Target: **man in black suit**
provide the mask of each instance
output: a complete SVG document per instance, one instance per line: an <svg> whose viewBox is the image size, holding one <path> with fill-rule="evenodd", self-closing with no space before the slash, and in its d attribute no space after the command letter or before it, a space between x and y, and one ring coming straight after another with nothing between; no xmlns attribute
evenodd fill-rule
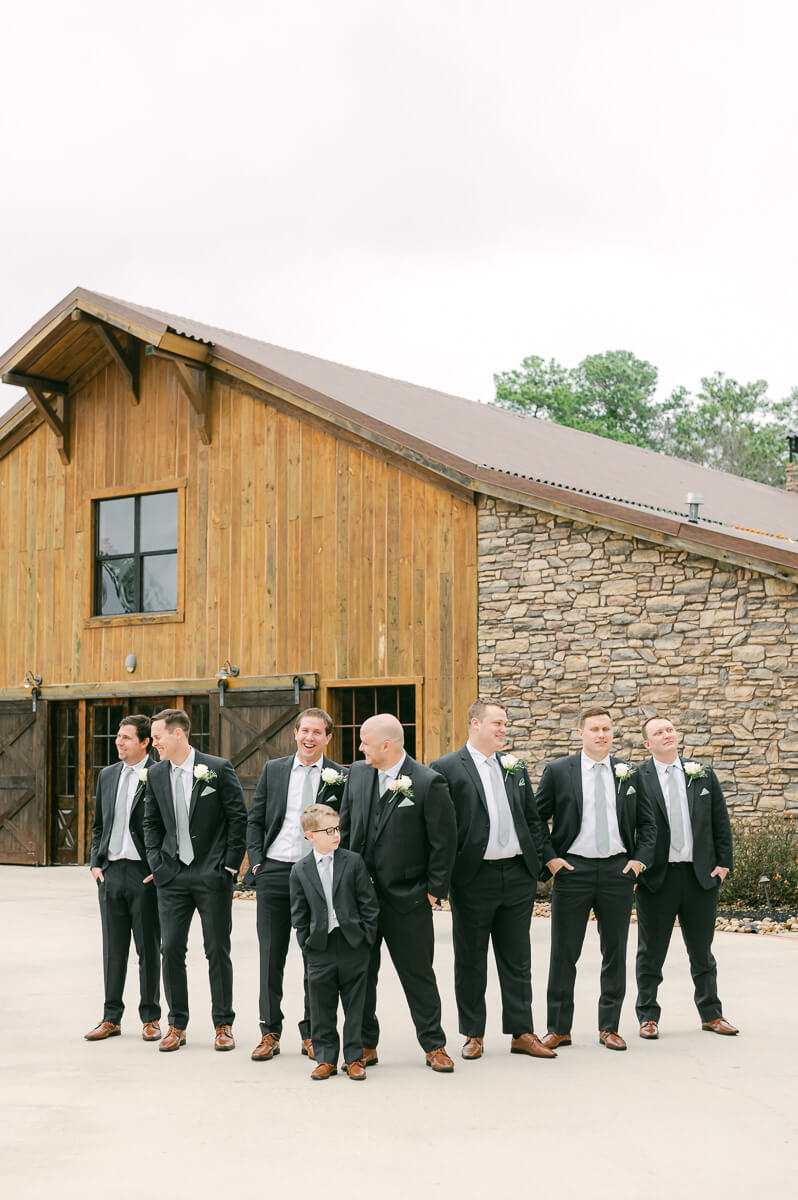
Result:
<svg viewBox="0 0 798 1200"><path fill-rule="evenodd" d="M232 965L230 957L233 885L244 854L247 811L242 788L230 761L198 752L189 744L190 719L182 709L166 709L152 717L152 739L161 760L148 770L145 817L145 839L147 854L157 888L162 938L164 988L169 1006L169 1029L158 1050L173 1051L185 1044L189 1010L185 959L190 924L195 911L199 911L209 971L216 1050L233 1050Z"/></svg>
<svg viewBox="0 0 798 1200"><path fill-rule="evenodd" d="M460 1031L466 1038L461 1057L471 1061L482 1057L485 1029L488 944L492 941L502 996L503 1032L511 1036L510 1052L554 1059L557 1052L543 1045L533 1031L530 926L541 863L555 860L546 825L540 819L526 768L520 759L500 753L506 737L507 715L502 705L477 699L468 710L469 737L466 745L430 764L447 780L454 806L457 826L457 852L451 883L456 996Z"/></svg>
<svg viewBox="0 0 798 1200"><path fill-rule="evenodd" d="M150 722L146 716L132 715L122 721L115 741L119 762L101 770L98 776L91 841L91 870L98 887L102 931L105 1002L102 1021L84 1037L89 1041L100 1041L119 1034L124 1007L123 996L132 933L139 961L140 1017L143 1025L142 1036L145 1041L160 1040L160 936L156 889L147 862L143 836L144 796L147 769L149 764Z"/></svg>
<svg viewBox="0 0 798 1200"><path fill-rule="evenodd" d="M591 908L596 914L602 954L601 987L598 1011L599 1041L610 1050L627 1050L618 1030L626 983L626 951L635 880L652 860L656 829L648 801L635 786L632 767L610 755L614 728L608 711L599 705L584 709L578 718L583 747L581 753L557 760L545 767L537 792L538 811L544 820L552 819L551 842L557 858L547 866L554 876L552 895L551 951L547 998L548 1034L541 1040L551 1048L570 1045L576 965L580 955Z"/></svg>
<svg viewBox="0 0 798 1200"><path fill-rule="evenodd" d="M247 850L249 864L255 878L260 965L259 1009L261 1040L250 1056L255 1061L268 1061L279 1054L283 1020L282 1004L284 971L292 925L289 881L293 865L310 852L311 846L304 836L300 821L302 810L319 801L339 810L345 779L343 769L323 753L332 738L333 725L331 717L322 709L308 708L297 716L294 728L296 753L266 762L255 791L247 825ZM305 1000L303 1017L299 1024L302 1053L313 1057L309 1000L305 973Z"/></svg>
<svg viewBox="0 0 798 1200"><path fill-rule="evenodd" d="M367 981L369 950L376 934L379 910L375 891L361 856L341 848L338 813L328 805L311 805L302 812L301 825L313 851L293 866L290 881L292 918L306 960L314 1042L318 1060L310 1078L318 1082L336 1074L340 1043L336 1026L339 996L344 1010L344 1070L353 1081L364 1081L362 1020Z"/></svg>
<svg viewBox="0 0 798 1200"><path fill-rule="evenodd" d="M406 996L419 1041L426 1056L427 1065L437 1072L451 1072L455 1066L445 1050L445 1036L441 1023L441 1003L433 968L434 944L432 905L447 895L456 848L456 828L453 805L444 778L405 754L403 728L395 716L381 713L364 722L360 730L360 750L366 760L353 763L346 782L341 809L341 843L363 856L375 885L380 906L379 926L371 956L363 1025L365 1066L376 1065L379 1028L376 1012L376 992L381 942L385 941Z"/></svg>
<svg viewBox="0 0 798 1200"><path fill-rule="evenodd" d="M657 994L676 916L687 950L695 989L694 996L704 1030L731 1037L739 1031L723 1017L717 990L717 966L712 951L719 888L733 864L732 834L726 803L718 780L710 765L681 760L678 753L679 735L669 719L653 715L642 726L644 744L653 756L637 770L640 791L648 798L656 820L656 847L650 869L641 878L637 892L638 950L636 963L638 992L636 1009L642 1038L655 1041L659 1036L660 1007Z"/></svg>

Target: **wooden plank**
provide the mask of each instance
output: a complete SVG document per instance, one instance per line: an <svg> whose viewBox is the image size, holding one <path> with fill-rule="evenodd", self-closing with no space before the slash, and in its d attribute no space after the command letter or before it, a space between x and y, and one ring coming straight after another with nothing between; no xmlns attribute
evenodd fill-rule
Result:
<svg viewBox="0 0 798 1200"><path fill-rule="evenodd" d="M336 443L336 525L335 548L336 572L335 580L336 608L333 628L335 651L335 675L346 677L349 673L348 630L347 612L349 597L349 586L348 537L350 484L348 447L342 443Z"/></svg>
<svg viewBox="0 0 798 1200"><path fill-rule="evenodd" d="M67 685L43 685L42 698L47 701L59 699L96 699L114 697L165 695L213 695L218 691L218 681L214 676L182 679L116 680L97 682L79 682ZM293 690L293 674L276 674L267 676L243 675L230 681L227 696L246 690L259 691ZM24 700L30 702L30 693L21 687L0 688L0 700ZM299 676L301 690L318 690L320 676L314 672L300 672Z"/></svg>
<svg viewBox="0 0 798 1200"><path fill-rule="evenodd" d="M62 380L51 379L35 375L30 375L18 372L11 371L2 374L2 382L26 389L35 389L51 394L65 396L68 392L68 384Z"/></svg>
<svg viewBox="0 0 798 1200"><path fill-rule="evenodd" d="M207 372L203 369L189 368L179 359L173 359L173 365L184 392L188 398L197 417L195 424L199 438L205 444L210 444L211 440L209 424L208 391Z"/></svg>

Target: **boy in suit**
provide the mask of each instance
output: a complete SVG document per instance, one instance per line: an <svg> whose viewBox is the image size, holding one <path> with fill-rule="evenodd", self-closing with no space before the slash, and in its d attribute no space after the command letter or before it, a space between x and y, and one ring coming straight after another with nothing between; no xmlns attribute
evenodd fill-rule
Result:
<svg viewBox="0 0 798 1200"><path fill-rule="evenodd" d="M370 949L375 939L379 912L376 894L363 861L358 854L338 848L340 840L338 814L328 805L314 804L303 810L300 823L313 851L294 865L290 878L292 920L306 961L311 1020L311 1032L317 1065L311 1074L311 1080L324 1080L336 1074L340 1043L336 1023L339 995L344 1009L344 1070L352 1080L364 1080L362 1024Z"/></svg>

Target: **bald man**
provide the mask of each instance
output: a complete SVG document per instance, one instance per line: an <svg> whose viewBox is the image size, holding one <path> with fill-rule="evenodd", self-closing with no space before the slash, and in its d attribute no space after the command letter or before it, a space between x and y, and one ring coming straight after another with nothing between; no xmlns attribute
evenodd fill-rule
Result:
<svg viewBox="0 0 798 1200"><path fill-rule="evenodd" d="M341 844L363 856L374 882L380 905L380 920L371 955L363 1022L364 1066L376 1065L379 1028L376 1012L376 991L383 938L399 976L427 1065L437 1072L450 1073L455 1067L445 1048L445 1036L441 1023L441 1004L433 967L434 941L432 906L447 894L456 850L455 812L444 778L411 758L404 750L404 731L398 720L390 714L379 714L366 721L360 728L360 750L366 760L353 763L345 787L340 811Z"/></svg>

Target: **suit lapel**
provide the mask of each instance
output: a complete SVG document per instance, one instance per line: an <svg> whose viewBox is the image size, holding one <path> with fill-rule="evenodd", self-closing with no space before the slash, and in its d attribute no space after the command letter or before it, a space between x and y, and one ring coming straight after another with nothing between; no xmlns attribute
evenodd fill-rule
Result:
<svg viewBox="0 0 798 1200"><path fill-rule="evenodd" d="M471 754L465 745L460 751L459 755L464 768L474 786L486 812L488 811L487 801L482 781Z"/></svg>
<svg viewBox="0 0 798 1200"><path fill-rule="evenodd" d="M619 760L610 754L609 764L616 800L616 817L620 831L621 820L625 799L625 793L622 780L618 780L615 774L615 765Z"/></svg>
<svg viewBox="0 0 798 1200"><path fill-rule="evenodd" d="M570 763L571 779L572 790L576 800L579 827L581 827L583 812L583 800L582 783L581 760L581 753L573 756Z"/></svg>
<svg viewBox="0 0 798 1200"><path fill-rule="evenodd" d="M197 804L200 792L200 787L203 782L201 779L194 777L192 784L188 818L190 824L193 819ZM199 752L195 752L194 765L195 769L203 761Z"/></svg>
<svg viewBox="0 0 798 1200"><path fill-rule="evenodd" d="M315 858L315 853L311 852L302 863L302 868L311 884L325 903L326 903L318 869ZM332 874L335 878L335 869Z"/></svg>
<svg viewBox="0 0 798 1200"><path fill-rule="evenodd" d="M386 797L375 835L375 841L380 837L387 826L394 813L403 798L398 792L393 792ZM398 772L397 778L403 774L408 775L414 785L415 781L410 765L413 761L406 755Z"/></svg>
<svg viewBox="0 0 798 1200"><path fill-rule="evenodd" d="M668 821L668 813L665 799L662 788L660 784L659 775L653 758L651 758L639 769L646 772L650 782L650 791L654 796L667 823Z"/></svg>
<svg viewBox="0 0 798 1200"><path fill-rule="evenodd" d="M103 799L104 821L109 822L109 829L112 825L115 813L116 798L123 766L121 760L107 775L107 785L104 789Z"/></svg>
<svg viewBox="0 0 798 1200"><path fill-rule="evenodd" d="M284 820L287 808L287 800L292 768L296 756L292 755L275 765L273 772L275 777L274 788L277 799L275 817L279 820L278 831Z"/></svg>
<svg viewBox="0 0 798 1200"><path fill-rule="evenodd" d="M134 794L131 806L131 817L137 805L144 794L146 785L144 781L139 780ZM148 755L143 761L135 770L147 769L151 763Z"/></svg>
<svg viewBox="0 0 798 1200"><path fill-rule="evenodd" d="M696 784L699 781L694 779L684 772L686 787L686 791L691 827L694 825L694 810L696 795L697 797ZM684 762L680 755L679 760L684 770Z"/></svg>
<svg viewBox="0 0 798 1200"><path fill-rule="evenodd" d="M333 878L332 891L334 899L338 889L342 878L348 867L348 858L341 856L340 858L337 850L333 856Z"/></svg>

